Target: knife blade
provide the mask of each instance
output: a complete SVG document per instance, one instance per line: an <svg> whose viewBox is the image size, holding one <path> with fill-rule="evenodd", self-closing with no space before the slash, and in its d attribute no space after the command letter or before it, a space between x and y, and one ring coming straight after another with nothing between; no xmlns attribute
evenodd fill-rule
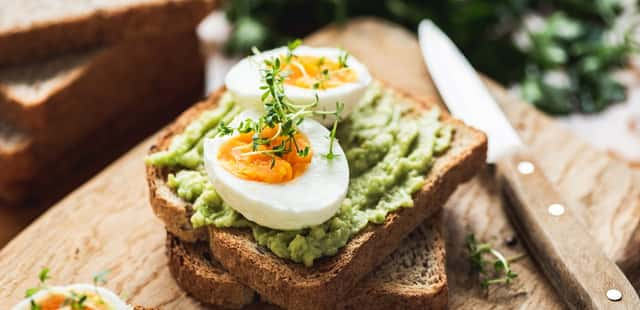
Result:
<svg viewBox="0 0 640 310"><path fill-rule="evenodd" d="M498 181L508 203L505 207L510 219L520 234L531 254L538 262L544 273L568 306L575 309L640 309L640 299L634 289L621 271L593 242L592 238L575 213L563 200L543 173L473 68L452 41L431 21L423 19L418 28L419 43L430 74L443 100L454 116L485 132L489 138L488 161L496 164Z"/></svg>

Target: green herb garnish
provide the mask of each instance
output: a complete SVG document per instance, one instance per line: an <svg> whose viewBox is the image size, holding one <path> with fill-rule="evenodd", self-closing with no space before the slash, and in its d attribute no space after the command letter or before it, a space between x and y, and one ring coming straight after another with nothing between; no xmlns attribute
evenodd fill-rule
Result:
<svg viewBox="0 0 640 310"><path fill-rule="evenodd" d="M504 257L504 255L495 249L488 243L479 243L476 239L474 234L469 234L466 238L465 242L469 255L469 259L473 270L482 275L481 279L481 286L485 288L495 284L509 284L519 275L512 270L510 263L523 257L523 255L508 259ZM489 265L493 266L492 278L487 269L488 264ZM494 260L487 260L485 256L492 256Z"/></svg>
<svg viewBox="0 0 640 310"><path fill-rule="evenodd" d="M111 272L108 270L103 270L98 273L94 275L93 280L94 289L96 294L101 302L103 302L103 299L98 289L98 286L103 285L107 283L106 277Z"/></svg>
<svg viewBox="0 0 640 310"><path fill-rule="evenodd" d="M284 80L287 74L282 69L282 61L288 62L291 58L295 56L294 51L301 43L300 39L287 44L287 54L284 60L276 57L263 60L264 67L261 71L263 84L260 88L263 92L261 99L265 112L258 120L247 119L240 123L235 129L223 123L218 124L218 136L232 135L235 130L241 133L253 132L251 151L244 155L264 154L272 157L271 168L275 165L276 157L281 157L290 152L294 151L301 157L309 156L309 147L300 148L294 137L298 132L297 126L301 124L305 117L312 116L333 116L335 119L330 137L330 150L326 157L330 159L334 158L333 145L336 141L335 134L343 107L342 103L336 103L336 111L319 111L315 109L319 103L317 93L314 102L307 104L295 104L286 95L284 89ZM263 130L268 128L277 128L277 133L271 137L262 136ZM275 146L271 145L276 138L282 138L282 142ZM321 75L328 77L328 70L323 70ZM272 149L260 149L260 146L268 146ZM258 50L254 48L254 54L261 54Z"/></svg>
<svg viewBox="0 0 640 310"><path fill-rule="evenodd" d="M32 296L39 291L46 288L46 284L45 282L51 278L49 274L50 269L46 267L45 266L40 272L38 276L39 282L37 286L26 290L25 295L27 298Z"/></svg>
<svg viewBox="0 0 640 310"><path fill-rule="evenodd" d="M331 160L332 159L336 156L333 152L334 141L336 138L337 127L340 120L340 115L344 107L344 103L338 102L336 104L336 109L334 114L333 115L335 118L333 125L331 130L329 139L330 139L329 151L325 156L326 158Z"/></svg>
<svg viewBox="0 0 640 310"><path fill-rule="evenodd" d="M342 51L344 52L342 54L338 56L338 63L340 68L348 68L347 62L349 55L350 54L346 51Z"/></svg>
<svg viewBox="0 0 640 310"><path fill-rule="evenodd" d="M294 55L293 53L296 48L301 45L302 41L299 39L295 39L297 40L292 41L287 44L287 49L286 62L288 63Z"/></svg>
<svg viewBox="0 0 640 310"><path fill-rule="evenodd" d="M68 296L65 300L63 304L63 306L70 306L72 310L83 310L84 308L84 304L86 301L88 297L86 294L79 294L73 291L71 291L70 296Z"/></svg>
<svg viewBox="0 0 640 310"><path fill-rule="evenodd" d="M38 304L32 299L30 301L30 309L33 310L42 310L42 307Z"/></svg>
<svg viewBox="0 0 640 310"><path fill-rule="evenodd" d="M94 275L93 280L94 286L102 285L106 284L107 280L106 279L107 275L111 272L108 270L104 270Z"/></svg>

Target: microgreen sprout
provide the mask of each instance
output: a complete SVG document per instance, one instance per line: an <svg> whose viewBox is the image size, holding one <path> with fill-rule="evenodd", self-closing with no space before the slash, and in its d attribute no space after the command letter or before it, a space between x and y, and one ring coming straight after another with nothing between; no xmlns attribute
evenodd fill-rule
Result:
<svg viewBox="0 0 640 310"><path fill-rule="evenodd" d="M313 102L306 104L297 104L293 102L286 96L284 88L284 81L289 71L283 71L283 64L287 64L295 56L294 51L301 43L300 39L287 44L287 53L284 59L277 57L268 58L263 60L264 67L261 71L263 84L258 88L262 91L261 100L265 111L257 120L245 119L235 128L221 122L217 127L219 136L231 135L236 129L239 133L253 133L251 147L251 152L242 153L246 156L260 154L272 157L271 165L273 169L277 157L281 157L294 150L298 156L303 157L309 156L310 150L308 146L301 148L295 138L298 131L297 126L301 124L305 117L312 116L322 116L333 115L335 119L331 133L329 154L325 157L329 159L334 158L333 147L335 140L335 134L343 107L343 103L336 103L336 111L315 111L319 101L317 93ZM263 129L276 128L276 133L270 137L262 136ZM322 76L328 79L330 73L326 69L321 72ZM260 50L253 48L254 54L260 55ZM279 138L280 144L274 145L272 142ZM322 86L318 84L315 88ZM266 148L260 146L270 146Z"/></svg>
<svg viewBox="0 0 640 310"><path fill-rule="evenodd" d="M224 121L220 121L217 127L219 137L220 136L225 136L233 134L234 130L233 128L227 125L226 125Z"/></svg>
<svg viewBox="0 0 640 310"><path fill-rule="evenodd" d="M71 291L70 296L68 296L65 300L63 304L63 306L69 306L73 310L83 310L84 308L84 304L88 298L86 294L79 294L74 291Z"/></svg>
<svg viewBox="0 0 640 310"><path fill-rule="evenodd" d="M324 89L324 84L325 82L330 80L330 77L329 70L325 68L326 69L324 69L320 71L320 75L317 79L316 82L312 85L313 89Z"/></svg>
<svg viewBox="0 0 640 310"><path fill-rule="evenodd" d="M108 270L103 270L94 275L93 280L94 289L96 294L101 302L103 302L103 300L98 289L98 286L106 284L107 282L106 278L110 271Z"/></svg>
<svg viewBox="0 0 640 310"><path fill-rule="evenodd" d="M288 43L287 48L286 62L288 63L294 55L293 53L296 48L301 45L302 41L299 39L297 39Z"/></svg>
<svg viewBox="0 0 640 310"><path fill-rule="evenodd" d="M330 137L329 152L324 156L328 159L332 159L336 157L336 156L333 151L333 147L335 142L337 129L338 124L340 120L340 115L344 108L344 104L341 102L337 102L336 105L336 109L334 114L333 114L335 118L333 124L330 134Z"/></svg>
<svg viewBox="0 0 640 310"><path fill-rule="evenodd" d="M45 266L40 272L38 276L39 282L37 286L32 288L27 289L25 293L25 297L30 297L32 296L39 291L46 288L47 287L45 282L51 278L49 274L50 269L46 267Z"/></svg>
<svg viewBox="0 0 640 310"><path fill-rule="evenodd" d="M488 243L479 243L476 239L474 234L469 234L466 238L465 242L467 248L472 269L482 275L481 282L481 286L485 288L495 284L509 284L519 275L511 269L511 263L525 256L523 255L508 259L504 257L504 255L495 249ZM488 265L492 265L494 278L492 278L488 275L490 271L485 267ZM494 260L489 260L485 259L486 254L494 257Z"/></svg>
<svg viewBox="0 0 640 310"><path fill-rule="evenodd" d="M341 69L342 68L348 68L347 62L349 55L350 54L346 51L342 51L344 52L342 54L338 56L338 63Z"/></svg>

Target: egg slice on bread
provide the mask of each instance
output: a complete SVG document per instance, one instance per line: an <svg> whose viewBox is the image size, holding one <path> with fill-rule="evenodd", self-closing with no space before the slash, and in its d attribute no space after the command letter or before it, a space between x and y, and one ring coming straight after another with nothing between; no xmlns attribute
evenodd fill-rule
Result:
<svg viewBox="0 0 640 310"><path fill-rule="evenodd" d="M279 58L281 60L285 92L289 100L296 104L302 105L314 103L318 95L317 110L330 111L336 109L336 102L341 102L344 106L342 117L348 116L355 106L361 99L372 80L367 68L354 57L337 48L317 48L306 46L298 46L288 59L288 49L284 47L262 52L256 55L245 58L230 70L225 79L225 85L240 106L260 111L262 107L261 97L264 91L259 88L265 83L262 79L262 71L264 67L264 60ZM327 125L333 121L332 117L319 117L315 119Z"/></svg>
<svg viewBox="0 0 640 310"><path fill-rule="evenodd" d="M225 203L248 219L262 226L282 230L298 229L323 223L335 214L346 195L349 181L349 170L347 160L341 147L336 142L332 148L335 155L331 160L326 157L330 148L329 130L313 119L305 119L297 128L298 132L295 137L297 148L310 147L306 156L301 156L295 151L290 151L282 157L256 152L252 148L253 133L239 134L204 140L204 156L205 168L214 187ZM255 120L260 116L257 111L246 111L237 116L231 124L234 128L241 122L248 118ZM275 135L277 128L270 128L261 134L261 138L272 139L271 146L279 146L280 142ZM261 151L270 146L261 146Z"/></svg>

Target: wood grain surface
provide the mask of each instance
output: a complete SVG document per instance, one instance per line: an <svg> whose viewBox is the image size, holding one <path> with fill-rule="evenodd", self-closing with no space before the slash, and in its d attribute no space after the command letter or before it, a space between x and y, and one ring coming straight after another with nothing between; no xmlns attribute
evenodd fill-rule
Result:
<svg viewBox="0 0 640 310"><path fill-rule="evenodd" d="M93 274L106 268L111 270L107 287L124 294L131 303L170 309L198 309L202 307L186 296L176 285L169 274L163 249L164 231L148 205L142 160L152 140L147 140L120 159L47 212L5 247L0 253L0 308L6 309L22 297L25 289L36 284L38 271L44 266L50 267L54 283L90 282ZM632 273L637 270L640 213L640 174L603 153L594 150L528 106L512 99L497 85L490 83L493 92L524 139L531 147L544 172L596 238L594 244L600 245L608 255ZM492 287L488 291L481 289L467 262L463 238L472 231L480 240L492 242L509 257L524 252L521 242L514 246L507 246L504 242L515 234L501 206L502 201L490 171L484 171L473 180L460 188L447 204L445 218L450 308L535 309L562 309L563 305L543 275L528 256L513 265L520 276L511 286ZM373 74L394 86L428 99L439 100L421 58L415 36L396 26L370 18L351 21L344 29L328 28L310 37L307 44L342 46L368 65Z"/></svg>
<svg viewBox="0 0 640 310"><path fill-rule="evenodd" d="M538 165L526 149L501 159L496 163L498 185L510 205L506 210L513 225L526 244L531 257L535 258L537 264L558 293L572 309L640 309L640 300L634 288L616 264L606 256L600 248L594 245L593 238L581 221L575 210L566 208L566 203L540 169L535 169ZM612 289L616 289L625 297L621 300L610 300L605 293ZM523 170L522 163L529 163L532 167L531 171Z"/></svg>

